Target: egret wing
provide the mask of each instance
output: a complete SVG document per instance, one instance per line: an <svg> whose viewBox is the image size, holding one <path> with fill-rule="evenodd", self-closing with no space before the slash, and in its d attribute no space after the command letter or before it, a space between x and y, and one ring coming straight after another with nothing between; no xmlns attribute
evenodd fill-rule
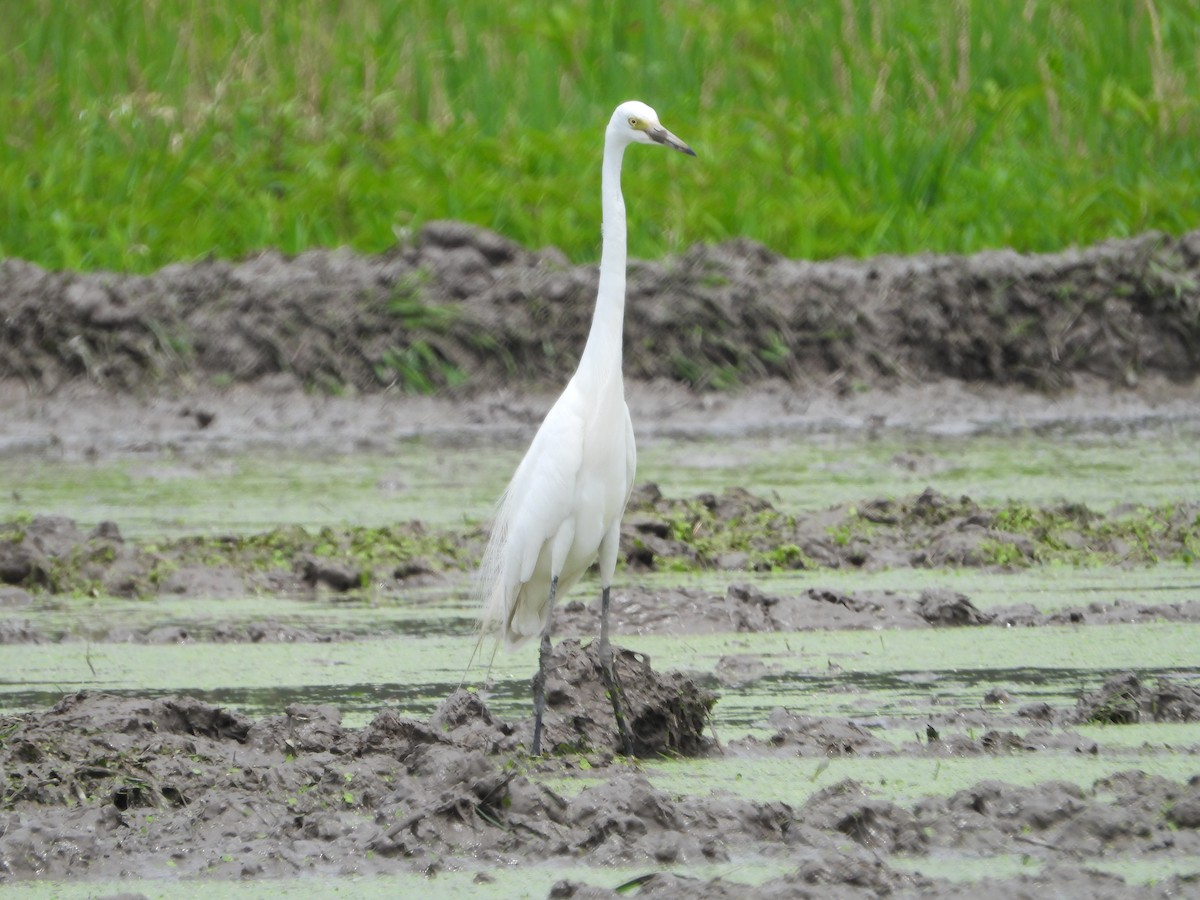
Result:
<svg viewBox="0 0 1200 900"><path fill-rule="evenodd" d="M509 484L498 508L481 573L485 598L485 619L496 622L508 620L511 608L522 585L530 580L544 546L553 538L564 521L571 515L575 481L582 461L582 443L580 421L571 401L573 393L570 384L544 420Z"/></svg>
<svg viewBox="0 0 1200 900"><path fill-rule="evenodd" d="M582 419L571 405L563 402L569 395L565 392L546 417L509 486L511 513L508 519L510 560L519 560L517 582L522 583L530 579L543 548L556 535L566 519L572 515L576 484L583 458Z"/></svg>

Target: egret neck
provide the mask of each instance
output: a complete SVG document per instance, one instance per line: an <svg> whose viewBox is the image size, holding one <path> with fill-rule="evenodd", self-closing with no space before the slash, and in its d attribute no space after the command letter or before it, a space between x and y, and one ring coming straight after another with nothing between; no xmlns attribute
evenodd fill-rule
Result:
<svg viewBox="0 0 1200 900"><path fill-rule="evenodd" d="M626 282L626 213L621 188L622 162L626 143L615 137L610 128L606 136L602 168L602 249L597 300L587 341L576 373L578 377L594 384L602 384L615 375L620 385L622 365L623 323Z"/></svg>

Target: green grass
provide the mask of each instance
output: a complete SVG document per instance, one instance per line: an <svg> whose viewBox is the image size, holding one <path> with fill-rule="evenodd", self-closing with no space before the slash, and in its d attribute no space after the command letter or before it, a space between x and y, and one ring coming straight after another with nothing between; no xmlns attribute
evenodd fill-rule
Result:
<svg viewBox="0 0 1200 900"><path fill-rule="evenodd" d="M1041 3L1001 0L988 3L821 0L791 6L638 0L618 5L582 0L557 3L411 0L301 0L297 2L5 0L0 56L0 253L55 267L144 271L178 260L344 244L375 252L430 218L456 217L486 225L529 246L558 245L574 260L595 259L599 242L598 165L602 127L615 102L634 96L648 100L700 154L699 160L642 151L626 173L633 254L652 257L698 242L747 235L795 257L998 247L1043 250L1156 228L1177 232L1196 226L1200 205L1200 0Z"/></svg>

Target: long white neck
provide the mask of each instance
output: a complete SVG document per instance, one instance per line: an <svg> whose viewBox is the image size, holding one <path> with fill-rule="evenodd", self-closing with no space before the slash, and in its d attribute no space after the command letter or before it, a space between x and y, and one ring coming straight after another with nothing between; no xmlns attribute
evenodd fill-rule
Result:
<svg viewBox="0 0 1200 900"><path fill-rule="evenodd" d="M602 252L600 266L598 294L589 334L576 376L603 382L615 374L620 377L622 364L623 322L626 281L626 214L621 188L621 173L624 145L606 134L602 171Z"/></svg>

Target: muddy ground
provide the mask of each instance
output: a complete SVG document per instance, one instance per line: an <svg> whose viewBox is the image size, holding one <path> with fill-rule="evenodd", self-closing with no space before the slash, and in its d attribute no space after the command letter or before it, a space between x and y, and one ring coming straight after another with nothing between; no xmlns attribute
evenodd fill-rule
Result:
<svg viewBox="0 0 1200 900"><path fill-rule="evenodd" d="M560 610L548 719L549 758L526 757L531 721L500 721L479 693L453 693L427 721L384 710L364 728L343 728L337 708L298 704L258 720L187 697L66 696L56 706L0 719L0 881L116 878L158 871L165 855L180 877L232 878L479 870L478 880L515 859L645 867L754 859L783 863L787 872L756 891L762 896L1189 896L1200 876L1169 876L1146 888L1089 867L1113 854L1149 862L1200 858L1200 776L1179 783L1125 768L1121 754L1072 729L1088 722L1197 721L1200 685L1122 675L1064 708L1016 701L997 686L968 709L929 708L923 737L888 741L892 729L912 730L911 719L859 721L777 710L767 739L712 734L706 718L724 685L747 684L770 673L762 659L728 656L710 677L658 672L630 651L617 657L640 755L820 758L1075 753L1112 757L1112 774L1088 788L1053 781L1026 788L985 780L964 791L897 806L843 780L798 807L719 795L679 797L654 789L634 761L621 758L588 639L598 628L594 604L569 599ZM410 434L514 440L529 434L574 362L589 319L595 272L465 225L433 223L410 244L370 259L339 251L171 267L148 277L46 272L15 260L0 261L0 454L76 458L145 453L210 454L273 446L349 451L385 447ZM717 434L794 429L1126 428L1200 418L1200 231L1176 239L1157 234L1049 256L921 257L815 263L786 260L746 241L693 250L677 259L631 266L625 363L639 431ZM800 568L815 567L812 588L791 597L763 593L751 576L772 546L696 549L664 524L681 504L727 528L739 515L775 512L752 485L714 497L662 498L643 485L627 517L622 555L632 571L680 558L729 571L727 591L624 589L614 609L616 634L855 628L987 628L1200 619L1200 599L1152 608L1112 601L1047 614L1019 606L979 609L965 595L933 588L914 596L821 588L820 567L997 566L983 550L1002 538L1024 564L1038 564L1039 547L966 499L927 494L771 521ZM245 591L350 590L362 580L353 560L297 555L280 571L189 557L187 541L148 553L110 522L89 530L49 516L0 528L0 644L80 639L78 634L43 634L20 611L40 597L90 584L120 596L235 596ZM269 620L198 634L158 627L90 637L151 642L365 640L363 635L299 630ZM1022 856L1046 862L1042 873L961 884L915 874L908 862L949 854ZM739 885L658 874L641 881L638 896L741 897ZM1085 510L1056 510L1067 532L1117 558L1135 552ZM1183 499L1157 553L1189 546L1196 496ZM442 578L436 567L396 567L388 591ZM585 773L596 782L568 799L547 788L544 779ZM871 539L828 540L831 529L866 517ZM616 896L564 878L552 896ZM475 554L483 534L459 536L463 561Z"/></svg>
<svg viewBox="0 0 1200 900"><path fill-rule="evenodd" d="M655 789L632 763L614 760L598 725L608 707L591 656L572 640L556 647L550 725L556 740L577 743L586 730L595 750L536 761L522 755L528 727L495 719L477 694L453 693L427 722L383 712L363 729L344 729L334 707L296 704L277 715L254 720L186 697L124 698L101 694L69 695L51 709L5 719L2 761L8 784L2 823L4 879L114 877L168 856L179 875L233 878L415 871L433 875L447 866L465 865L482 873L512 861L581 860L592 866L718 862L751 857L794 864L795 872L765 884L764 896L965 896L967 889L889 866L889 856L918 857L943 851L981 855L1018 854L1048 862L1043 874L973 885L969 892L983 896L1188 896L1196 885L1179 875L1137 892L1114 877L1089 871L1086 863L1112 853L1159 860L1200 854L1200 777L1184 784L1119 768L1089 790L1062 781L1022 787L991 781L903 807L871 796L850 779L820 791L800 808L718 794L680 798ZM994 696L972 713L981 737L942 742L937 727L962 715L948 710L930 719L925 740L898 747L856 722L777 711L774 736L763 741L747 738L719 746L705 734L702 711L715 698L681 675L662 679L624 659L619 669L642 751L785 756L796 759L893 753L928 757L1045 752L1052 749L1102 755L1106 749L1070 730L1074 722L1139 720L1193 721L1200 713L1200 689L1168 682L1145 685L1132 676L1115 678L1068 710L1006 709ZM640 893L652 896L737 896L737 887L659 875L647 881ZM567 800L542 784L541 777L579 772L582 760L606 777ZM556 896L617 896L607 891L558 885Z"/></svg>

